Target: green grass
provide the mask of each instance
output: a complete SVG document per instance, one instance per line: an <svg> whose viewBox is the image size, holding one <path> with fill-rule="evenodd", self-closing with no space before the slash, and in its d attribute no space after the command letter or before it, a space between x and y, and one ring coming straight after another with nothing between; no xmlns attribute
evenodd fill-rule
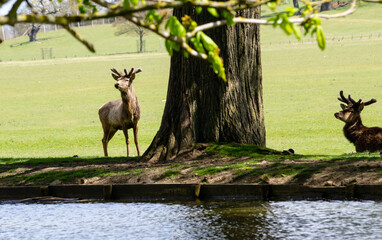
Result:
<svg viewBox="0 0 382 240"><path fill-rule="evenodd" d="M110 68L139 67L143 68L143 72L138 75L134 84L142 109L142 117L140 121L139 138L141 153L147 148L159 127L165 103L170 62L169 56L165 53L130 54L106 55L136 51L136 35L115 37L114 33L115 29L110 25L92 27L85 27L78 29L84 37L95 44L98 56L91 54L79 43L64 31L40 33L41 43L14 45L27 42L25 37L7 41L0 45L0 94L0 162L13 161L29 158L40 160L49 158L68 159L75 155L82 157L102 157L102 131L97 112L99 107L107 101L121 98L118 91L113 86L114 82L110 75ZM283 35L282 30L269 27L261 27L265 124L267 133L267 147L279 150L293 148L297 154L320 155L337 155L354 151L354 147L344 137L342 133L343 123L334 118L333 114L340 109L337 97L341 88L355 98L382 100L382 83L379 78L382 74L382 38L363 38L362 40L328 41L326 51L319 50L316 43L298 44L288 44L295 39ZM379 15L382 5L364 5L359 11L347 18L323 21L324 30L329 39L333 36L368 35L382 33L382 19ZM382 126L382 104L378 102L364 109L362 116L366 126ZM119 131L109 145L109 152L112 157L125 156L124 135ZM41 48L52 48L56 59L52 60L20 61L41 58ZM146 35L147 46L160 47L156 35ZM237 155L252 154L250 149L240 149ZM130 146L131 155L136 155L135 147L132 140Z"/></svg>
<svg viewBox="0 0 382 240"><path fill-rule="evenodd" d="M163 173L164 177L171 179L177 175L178 175L182 172L179 170L168 170Z"/></svg>
<svg viewBox="0 0 382 240"><path fill-rule="evenodd" d="M85 156L102 156L101 138L103 133L98 116L98 108L108 100L120 99L120 92L114 88L114 81L110 75L110 67L125 68L133 66L143 68L143 72L138 75L134 83L135 89L140 102L142 113L140 123L139 140L142 153L147 148L159 126L162 112L165 103L169 64L169 57L165 54L144 54L103 57L96 57L77 59L60 59L45 61L15 62L6 62L0 63L0 142L0 157L70 157L74 155ZM122 156L126 154L124 139L122 132L118 132L109 145L110 156ZM135 146L131 140L130 148L132 155L136 155Z"/></svg>
<svg viewBox="0 0 382 240"><path fill-rule="evenodd" d="M126 161L135 161L138 159L133 157L128 158L124 157L107 157L109 158L101 157L100 158L94 157L55 157L49 157L45 158L0 158L0 167L4 166L21 165L26 166L30 166L42 164L49 164L61 166L70 165L76 164L77 165L103 164L112 163L110 164L117 163L126 163Z"/></svg>
<svg viewBox="0 0 382 240"><path fill-rule="evenodd" d="M133 33L128 35L115 36L114 34L118 29L111 24L103 25L91 26L76 28L74 29L87 40L93 44L96 50L96 53L91 53L83 45L64 30L52 31L44 33L41 30L37 35L37 42L30 43L28 36L21 37L13 40L7 41L0 45L0 59L4 61L42 60L42 49L48 49L52 48L52 58L63 58L84 57L104 55L112 55L124 53L137 53L137 42L139 38L137 34ZM147 33L144 37L147 52L165 52L164 42L158 35L151 33Z"/></svg>

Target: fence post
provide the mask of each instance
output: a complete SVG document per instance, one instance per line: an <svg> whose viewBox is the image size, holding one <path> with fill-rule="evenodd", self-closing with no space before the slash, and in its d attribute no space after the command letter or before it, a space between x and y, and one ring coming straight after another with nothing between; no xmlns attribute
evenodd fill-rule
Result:
<svg viewBox="0 0 382 240"><path fill-rule="evenodd" d="M6 38L5 31L4 29L4 26L1 26L3 39L5 42Z"/></svg>

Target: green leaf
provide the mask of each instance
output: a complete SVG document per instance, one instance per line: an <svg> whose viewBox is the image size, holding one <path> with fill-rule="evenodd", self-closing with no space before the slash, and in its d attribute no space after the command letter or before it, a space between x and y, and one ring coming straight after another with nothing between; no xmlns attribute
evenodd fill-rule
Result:
<svg viewBox="0 0 382 240"><path fill-rule="evenodd" d="M317 33L317 26L313 27L313 28L311 32L311 36L313 37L313 35Z"/></svg>
<svg viewBox="0 0 382 240"><path fill-rule="evenodd" d="M318 45L321 50L324 50L326 46L326 42L322 27L320 26L318 26L317 29L317 41Z"/></svg>
<svg viewBox="0 0 382 240"><path fill-rule="evenodd" d="M200 53L204 53L205 55L205 51L203 45L200 41L200 38L199 40L195 37L194 37L190 39L190 41L193 45L196 51Z"/></svg>
<svg viewBox="0 0 382 240"><path fill-rule="evenodd" d="M224 66L222 58L217 54L214 52L209 52L208 56L208 60L211 64L214 72L221 78L225 81L226 81L225 69Z"/></svg>
<svg viewBox="0 0 382 240"><path fill-rule="evenodd" d="M168 52L171 57L173 54L172 45L172 41L171 41L167 39L165 41L165 45Z"/></svg>
<svg viewBox="0 0 382 240"><path fill-rule="evenodd" d="M204 46L207 51L214 51L219 48L218 47L217 45L209 36L202 32L200 32L200 36L201 42L202 42Z"/></svg>
<svg viewBox="0 0 382 240"><path fill-rule="evenodd" d="M294 15L299 9L298 8L286 7L286 11L288 12L288 16L294 16Z"/></svg>
<svg viewBox="0 0 382 240"><path fill-rule="evenodd" d="M183 53L184 57L188 58L189 57L189 53L187 51L183 50Z"/></svg>
<svg viewBox="0 0 382 240"><path fill-rule="evenodd" d="M231 26L235 25L235 22L233 21L234 15L230 12L226 10L223 10L222 15L227 21L228 25Z"/></svg>
<svg viewBox="0 0 382 240"><path fill-rule="evenodd" d="M128 0L124 0L123 3L123 7L126 8L130 8L130 1Z"/></svg>
<svg viewBox="0 0 382 240"><path fill-rule="evenodd" d="M137 6L139 2L139 0L130 0L133 6Z"/></svg>
<svg viewBox="0 0 382 240"><path fill-rule="evenodd" d="M292 23L293 32L297 39L300 40L301 40L301 31L300 27L293 24Z"/></svg>
<svg viewBox="0 0 382 240"><path fill-rule="evenodd" d="M218 12L215 8L207 8L207 11L213 16L217 18L219 17L219 13Z"/></svg>
<svg viewBox="0 0 382 240"><path fill-rule="evenodd" d="M281 18L279 17L281 16L277 15L273 17L272 17L267 20L269 22L273 22L273 24L272 24L275 29L278 25L278 20Z"/></svg>
<svg viewBox="0 0 382 240"><path fill-rule="evenodd" d="M276 9L276 4L277 6L276 2L268 2L267 5L272 11L275 11Z"/></svg>
<svg viewBox="0 0 382 240"><path fill-rule="evenodd" d="M178 43L174 42L172 42L172 47L175 51L179 52L180 50L180 45Z"/></svg>
<svg viewBox="0 0 382 240"><path fill-rule="evenodd" d="M162 20L162 16L153 10L150 10L146 15L145 20L149 23L153 23L157 24L161 22Z"/></svg>
<svg viewBox="0 0 382 240"><path fill-rule="evenodd" d="M142 4L145 6L146 5L146 1L145 0L141 0Z"/></svg>
<svg viewBox="0 0 382 240"><path fill-rule="evenodd" d="M79 12L82 14L85 14L86 12L86 11L85 7L81 4L77 7L79 8Z"/></svg>
<svg viewBox="0 0 382 240"><path fill-rule="evenodd" d="M283 19L280 25L281 29L285 31L284 32L288 35L291 35L293 32L293 24L284 18Z"/></svg>
<svg viewBox="0 0 382 240"><path fill-rule="evenodd" d="M171 35L173 35L179 37L185 37L186 35L186 30L184 27L174 15L167 20L166 26L165 24L165 29L169 29Z"/></svg>
<svg viewBox="0 0 382 240"><path fill-rule="evenodd" d="M202 11L203 10L202 7L196 7L196 9L195 9L197 14L200 14Z"/></svg>

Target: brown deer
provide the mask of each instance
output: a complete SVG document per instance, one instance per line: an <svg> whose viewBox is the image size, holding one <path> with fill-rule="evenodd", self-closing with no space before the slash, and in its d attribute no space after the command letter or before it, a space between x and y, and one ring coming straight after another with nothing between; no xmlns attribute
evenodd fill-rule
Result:
<svg viewBox="0 0 382 240"><path fill-rule="evenodd" d="M104 134L102 140L104 155L108 157L107 144L118 130L122 130L125 137L127 148L127 156L129 156L129 146L128 129L133 128L134 138L138 157L140 154L138 143L138 122L140 118L140 106L132 84L136 74L142 71L141 67L135 70L132 68L128 73L125 68L123 74L115 68L112 68L112 77L117 81L114 86L121 92L121 100L110 101L101 106L99 110L99 117L102 124Z"/></svg>
<svg viewBox="0 0 382 240"><path fill-rule="evenodd" d="M381 157L382 159L382 128L376 127L367 127L363 125L360 114L364 107L377 102L376 99L372 99L366 102L362 102L362 98L356 102L353 98L352 100L350 93L348 97L349 98L345 98L341 89L340 94L340 98L337 99L346 104L340 104L342 111L334 113L334 115L337 119L342 120L345 124L343 131L345 136L350 142L354 144L357 152L380 152Z"/></svg>

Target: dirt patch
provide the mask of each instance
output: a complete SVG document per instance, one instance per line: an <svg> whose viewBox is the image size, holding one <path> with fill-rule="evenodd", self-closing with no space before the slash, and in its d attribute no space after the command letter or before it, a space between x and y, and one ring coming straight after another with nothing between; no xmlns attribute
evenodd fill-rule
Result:
<svg viewBox="0 0 382 240"><path fill-rule="evenodd" d="M227 147L206 147L196 148L180 156L169 163L151 164L141 162L137 159L116 159L101 158L100 160L76 159L75 163L67 160L60 162L60 159L47 161L48 163L33 164L29 162L24 163L0 165L0 184L7 186L18 185L96 184L141 184L164 183L189 183L196 184L200 183L219 184L293 184L313 186L343 186L351 184L382 184L382 162L379 157L366 155L320 156L308 158L300 155L266 154L258 154L248 146L238 148L236 145Z"/></svg>

